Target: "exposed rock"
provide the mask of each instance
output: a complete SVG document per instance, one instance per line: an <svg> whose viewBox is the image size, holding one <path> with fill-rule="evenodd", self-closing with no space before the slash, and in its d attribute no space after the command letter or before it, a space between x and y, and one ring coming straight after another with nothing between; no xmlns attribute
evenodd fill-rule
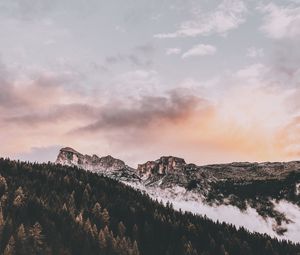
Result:
<svg viewBox="0 0 300 255"><path fill-rule="evenodd" d="M106 176L123 181L136 181L140 179L136 174L135 170L125 165L125 163L121 160L114 158L110 155L102 157L98 157L97 155L84 155L80 153L72 148L67 147L61 149L57 158L56 163L69 166L75 166L79 168L100 174L106 175Z"/></svg>
<svg viewBox="0 0 300 255"><path fill-rule="evenodd" d="M149 161L144 164L139 164L137 170L139 175L144 179L148 178L154 175L164 175L174 173L183 169L183 166L187 164L186 163L184 159L170 156L166 156L154 161Z"/></svg>

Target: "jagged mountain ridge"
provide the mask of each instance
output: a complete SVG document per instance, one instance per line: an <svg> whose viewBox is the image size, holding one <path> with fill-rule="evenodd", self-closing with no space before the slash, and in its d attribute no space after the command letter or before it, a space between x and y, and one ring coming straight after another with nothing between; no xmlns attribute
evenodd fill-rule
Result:
<svg viewBox="0 0 300 255"><path fill-rule="evenodd" d="M105 176L121 181L126 181L133 182L141 180L136 173L134 169L126 165L122 160L114 158L110 155L103 157L99 157L95 154L91 156L89 155L84 155L80 153L72 148L68 147L61 149L56 160L56 164L59 164L69 166L73 166L96 173L105 175Z"/></svg>
<svg viewBox="0 0 300 255"><path fill-rule="evenodd" d="M56 162L63 165L74 166L104 175L130 185L137 189L144 191L153 198L174 203L176 209L181 209L211 216L209 212L203 212L202 207L214 209L215 208L236 208L243 213L248 213L250 209L255 211L260 220L272 229L271 235L284 237L294 223L298 221L292 218L282 211L282 204L289 202L288 206L295 206L299 216L299 226L295 226L300 228L300 162L296 161L283 163L279 162L252 163L244 162L225 164L217 164L202 166L186 163L184 159L171 156L164 156L157 160L138 165L137 170L128 166L122 161L109 156L102 157L83 155L70 148L65 148L60 151ZM235 224L234 220L220 217L220 219ZM251 224L245 225L242 221L241 226L252 228ZM192 203L200 209L191 208ZM254 226L253 231L259 231ZM297 236L294 240L300 242ZM214 218L219 219L219 214ZM266 229L260 232L266 233ZM295 233L300 230L294 229Z"/></svg>
<svg viewBox="0 0 300 255"><path fill-rule="evenodd" d="M110 155L102 157L98 157L97 155L84 155L69 147L61 149L55 163L70 166L75 166L94 172L100 173L122 171L125 169L130 169L136 175L143 180L149 181L149 179L162 179L169 175L178 175L185 176L185 179L180 180L184 183L176 183L184 186L188 184L188 181L198 179L210 179L216 181L223 181L230 180L238 182L241 181L248 182L260 180L278 180L286 178L291 172L300 172L300 161L282 162L266 162L262 163L236 162L225 164L215 164L200 166L186 163L184 159L172 156L164 156L157 160L153 161L149 161L143 164L139 164L137 169L127 166L124 161L114 158Z"/></svg>

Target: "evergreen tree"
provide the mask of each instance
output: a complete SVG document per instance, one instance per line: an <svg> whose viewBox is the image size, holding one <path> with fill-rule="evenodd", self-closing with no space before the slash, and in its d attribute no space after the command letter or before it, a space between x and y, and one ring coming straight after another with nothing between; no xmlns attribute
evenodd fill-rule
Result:
<svg viewBox="0 0 300 255"><path fill-rule="evenodd" d="M82 204L84 209L87 209L89 203L90 195L90 191L89 193L90 188L87 187L91 187L87 185L83 193L82 198Z"/></svg>
<svg viewBox="0 0 300 255"><path fill-rule="evenodd" d="M25 244L27 239L24 225L22 224L21 224L18 229L17 234L17 241L20 245L21 243L23 247L24 243Z"/></svg>
<svg viewBox="0 0 300 255"><path fill-rule="evenodd" d="M132 255L140 255L139 248L138 250L138 245L136 241L134 241L132 251Z"/></svg>
<svg viewBox="0 0 300 255"><path fill-rule="evenodd" d="M92 210L93 216L94 216L96 220L100 220L101 218L101 205L97 202L96 202Z"/></svg>
<svg viewBox="0 0 300 255"><path fill-rule="evenodd" d="M29 234L31 242L32 255L33 254L41 254L42 250L43 250L44 242L44 237L42 234L42 229L41 225L37 222L29 229Z"/></svg>
<svg viewBox="0 0 300 255"><path fill-rule="evenodd" d="M81 211L77 216L75 220L78 224L82 226L83 224L83 216Z"/></svg>
<svg viewBox="0 0 300 255"><path fill-rule="evenodd" d="M125 236L126 228L122 221L120 223L119 221L118 228L118 233L120 237L124 237Z"/></svg>
<svg viewBox="0 0 300 255"><path fill-rule="evenodd" d="M104 209L101 215L102 217L102 221L104 224L105 225L109 225L109 222L110 218L108 210L105 208Z"/></svg>
<svg viewBox="0 0 300 255"><path fill-rule="evenodd" d="M5 224L4 217L3 216L2 207L0 203L0 240L2 240L3 229Z"/></svg>
<svg viewBox="0 0 300 255"><path fill-rule="evenodd" d="M15 241L13 236L11 236L7 245L4 251L3 255L14 255L15 253Z"/></svg>
<svg viewBox="0 0 300 255"><path fill-rule="evenodd" d="M0 177L0 198L2 197L7 190L8 188L6 180L1 174Z"/></svg>
<svg viewBox="0 0 300 255"><path fill-rule="evenodd" d="M25 195L22 188L23 187L19 187L15 192L15 196L13 204L15 207L19 207L23 206L23 205L25 201Z"/></svg>
<svg viewBox="0 0 300 255"><path fill-rule="evenodd" d="M98 236L99 245L102 250L104 250L107 246L107 241L104 233L102 229L101 229Z"/></svg>
<svg viewBox="0 0 300 255"><path fill-rule="evenodd" d="M135 223L132 230L132 234L133 240L139 241L139 232L138 227Z"/></svg>
<svg viewBox="0 0 300 255"><path fill-rule="evenodd" d="M74 217L76 212L75 196L75 191L73 191L70 196L68 202L68 207L67 205L70 214Z"/></svg>
<svg viewBox="0 0 300 255"><path fill-rule="evenodd" d="M85 232L91 235L92 235L92 228L91 223L89 218L88 217L84 224L84 228Z"/></svg>

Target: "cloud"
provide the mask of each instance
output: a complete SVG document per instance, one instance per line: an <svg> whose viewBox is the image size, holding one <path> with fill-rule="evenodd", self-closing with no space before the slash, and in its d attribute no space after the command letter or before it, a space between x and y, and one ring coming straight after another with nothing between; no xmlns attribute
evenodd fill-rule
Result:
<svg viewBox="0 0 300 255"><path fill-rule="evenodd" d="M264 56L264 49L260 48L251 47L247 49L246 56L250 58L260 58Z"/></svg>
<svg viewBox="0 0 300 255"><path fill-rule="evenodd" d="M169 48L167 49L166 50L166 55L177 55L181 53L181 49L179 48Z"/></svg>
<svg viewBox="0 0 300 255"><path fill-rule="evenodd" d="M300 7L292 5L286 6L279 6L273 3L268 3L270 4L260 6L258 9L265 15L263 19L263 24L260 29L269 37L275 39L294 39L299 38L300 34Z"/></svg>
<svg viewBox="0 0 300 255"><path fill-rule="evenodd" d="M204 99L191 95L182 95L176 91L172 91L165 96L144 96L133 102L118 102L116 108L115 104L108 104L102 108L98 115L97 120L92 124L83 127L76 130L78 133L93 132L103 130L122 130L126 128L143 129L152 126L156 126L165 121L174 123L188 116L191 112L208 107L207 103Z"/></svg>
<svg viewBox="0 0 300 255"><path fill-rule="evenodd" d="M63 147L62 145L53 145L55 146L43 147L34 147L30 149L31 150L27 152L14 155L14 158L21 160L33 162L46 162L51 161L51 162L55 161L57 156L57 151L58 153L59 149Z"/></svg>
<svg viewBox="0 0 300 255"><path fill-rule="evenodd" d="M182 57L183 59L196 56L200 56L213 55L215 54L217 50L215 46L206 44L199 44L194 46L183 54Z"/></svg>
<svg viewBox="0 0 300 255"><path fill-rule="evenodd" d="M30 114L26 113L18 116L8 117L2 120L8 123L13 123L19 125L34 126L48 124L54 124L57 122L63 121L65 122L69 120L76 119L87 120L96 118L98 114L98 108L90 105L84 104L57 104L59 105L54 105L49 109L48 107L44 110L39 109L30 113Z"/></svg>
<svg viewBox="0 0 300 255"><path fill-rule="evenodd" d="M197 9L198 10L193 10L194 17L192 19L182 22L176 32L168 33L163 33L157 34L153 37L162 39L165 38L191 37L200 36L206 36L214 34L220 35L224 35L231 30L238 28L241 24L245 22L245 15L247 11L246 6L243 1L239 0L224 0L217 6L216 10L206 13L201 12Z"/></svg>

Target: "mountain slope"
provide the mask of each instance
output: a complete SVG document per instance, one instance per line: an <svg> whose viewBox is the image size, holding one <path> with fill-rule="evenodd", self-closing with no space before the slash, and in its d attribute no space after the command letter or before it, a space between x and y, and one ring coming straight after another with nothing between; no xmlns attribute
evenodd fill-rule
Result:
<svg viewBox="0 0 300 255"><path fill-rule="evenodd" d="M0 193L1 199L0 222L0 254L5 250L9 254L125 254L132 255L143 254L147 255L158 254L179 254L211 254L215 255L234 254L296 254L300 253L300 247L284 241L280 242L263 235L250 233L242 229L238 230L234 227L224 224L217 224L207 219L187 213L183 214L175 211L169 206L165 207L157 202L151 201L149 197L129 187L110 179L72 167L50 164L33 164L0 159Z"/></svg>
<svg viewBox="0 0 300 255"><path fill-rule="evenodd" d="M223 221L255 231L268 234L272 236L288 239L300 243L299 233L300 229L300 162L274 163L242 163L220 164L201 166L186 163L184 159L169 156L138 165L137 170L127 167L121 167L104 172L102 170L97 172L130 185L149 194L152 198L172 203L176 209L180 209L204 215L213 219ZM88 170L94 167L76 161L77 155L70 152L70 158L75 158L73 164L83 169ZM122 173L125 169L130 169L130 175L122 179L112 173ZM64 165L70 165L69 161L60 160L64 149L59 154L57 162ZM230 217L234 213L237 217Z"/></svg>

